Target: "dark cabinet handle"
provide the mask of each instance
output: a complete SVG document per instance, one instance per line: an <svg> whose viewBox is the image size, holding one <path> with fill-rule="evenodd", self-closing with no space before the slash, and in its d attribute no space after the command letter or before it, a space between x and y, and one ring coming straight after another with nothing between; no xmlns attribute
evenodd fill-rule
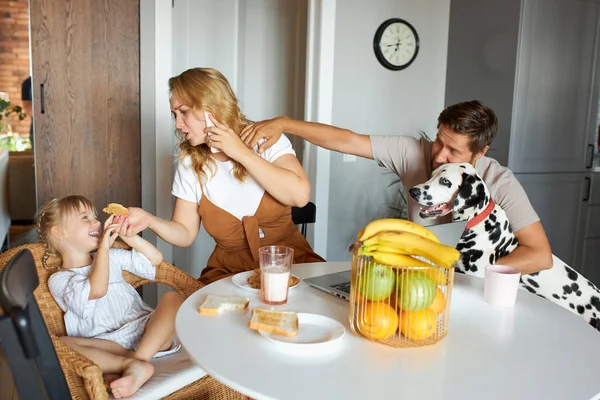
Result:
<svg viewBox="0 0 600 400"><path fill-rule="evenodd" d="M40 84L40 106L41 114L44 114L45 112L45 101L44 88L44 84Z"/></svg>
<svg viewBox="0 0 600 400"><path fill-rule="evenodd" d="M594 152L594 145L592 144L588 144L589 156L587 164L586 162L586 167L587 169L592 168L593 164Z"/></svg>
<svg viewBox="0 0 600 400"><path fill-rule="evenodd" d="M590 198L591 184L591 179L590 177L586 177L584 178L587 183L586 195L585 196L583 199L583 201L588 202Z"/></svg>

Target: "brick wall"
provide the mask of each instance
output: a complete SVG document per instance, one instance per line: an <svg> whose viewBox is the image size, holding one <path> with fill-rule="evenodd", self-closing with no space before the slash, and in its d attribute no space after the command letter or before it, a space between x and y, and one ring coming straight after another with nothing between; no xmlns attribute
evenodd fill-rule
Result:
<svg viewBox="0 0 600 400"><path fill-rule="evenodd" d="M30 103L25 105L21 98L21 84L30 74L29 33L29 21L28 0L0 0L0 91L7 92L12 104L24 106L29 117L20 123L17 118L10 122L14 132L22 134L29 134L30 122Z"/></svg>

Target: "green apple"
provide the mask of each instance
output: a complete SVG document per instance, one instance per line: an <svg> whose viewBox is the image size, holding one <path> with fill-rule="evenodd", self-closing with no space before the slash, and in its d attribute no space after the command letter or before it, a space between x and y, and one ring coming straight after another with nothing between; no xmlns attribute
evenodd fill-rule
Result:
<svg viewBox="0 0 600 400"><path fill-rule="evenodd" d="M397 281L398 289L398 303L401 308L406 311L418 311L428 308L434 300L437 293L436 290L436 286L431 278L424 273L410 270L409 271L405 271L400 274Z"/></svg>
<svg viewBox="0 0 600 400"><path fill-rule="evenodd" d="M389 267L377 264L372 264L363 270L359 276L358 283L358 290L360 295L370 301L378 301L383 300L389 297L395 288L395 272Z"/></svg>

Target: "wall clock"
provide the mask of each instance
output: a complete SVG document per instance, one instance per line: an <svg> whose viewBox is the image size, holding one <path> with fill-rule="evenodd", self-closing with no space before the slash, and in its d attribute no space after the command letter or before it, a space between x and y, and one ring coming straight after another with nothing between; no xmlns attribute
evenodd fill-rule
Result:
<svg viewBox="0 0 600 400"><path fill-rule="evenodd" d="M392 18L383 22L376 31L373 42L374 50L377 59L385 68L396 71L406 69L415 59L419 50L419 38L415 29L411 24L404 20L399 18Z"/></svg>

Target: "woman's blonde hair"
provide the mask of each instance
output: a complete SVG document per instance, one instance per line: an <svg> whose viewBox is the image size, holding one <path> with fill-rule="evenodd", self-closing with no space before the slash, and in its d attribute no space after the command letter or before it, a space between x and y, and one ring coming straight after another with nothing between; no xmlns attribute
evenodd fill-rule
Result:
<svg viewBox="0 0 600 400"><path fill-rule="evenodd" d="M65 220L72 215L78 212L82 207L88 210L92 210L96 214L96 209L94 205L90 200L83 196L77 195L70 195L63 197L54 199L39 209L37 221L37 230L39 241L45 245L45 253L42 260L44 267L48 268L46 262L50 256L60 256L57 250L55 240L52 236L51 231L52 227L56 226L63 227Z"/></svg>
<svg viewBox="0 0 600 400"><path fill-rule="evenodd" d="M227 79L217 70L210 68L191 68L178 75L169 79L169 91L178 97L182 103L191 108L196 116L202 111L210 113L219 121L226 125L239 135L244 127L251 123L241 111L238 105L238 100ZM193 169L200 180L207 180L206 166L213 175L216 170L216 165L209 147L204 143L194 147L179 134L180 141L179 146L180 151L179 158L190 157ZM232 160L234 165L233 172L236 179L243 181L248 174L246 168L236 160Z"/></svg>

